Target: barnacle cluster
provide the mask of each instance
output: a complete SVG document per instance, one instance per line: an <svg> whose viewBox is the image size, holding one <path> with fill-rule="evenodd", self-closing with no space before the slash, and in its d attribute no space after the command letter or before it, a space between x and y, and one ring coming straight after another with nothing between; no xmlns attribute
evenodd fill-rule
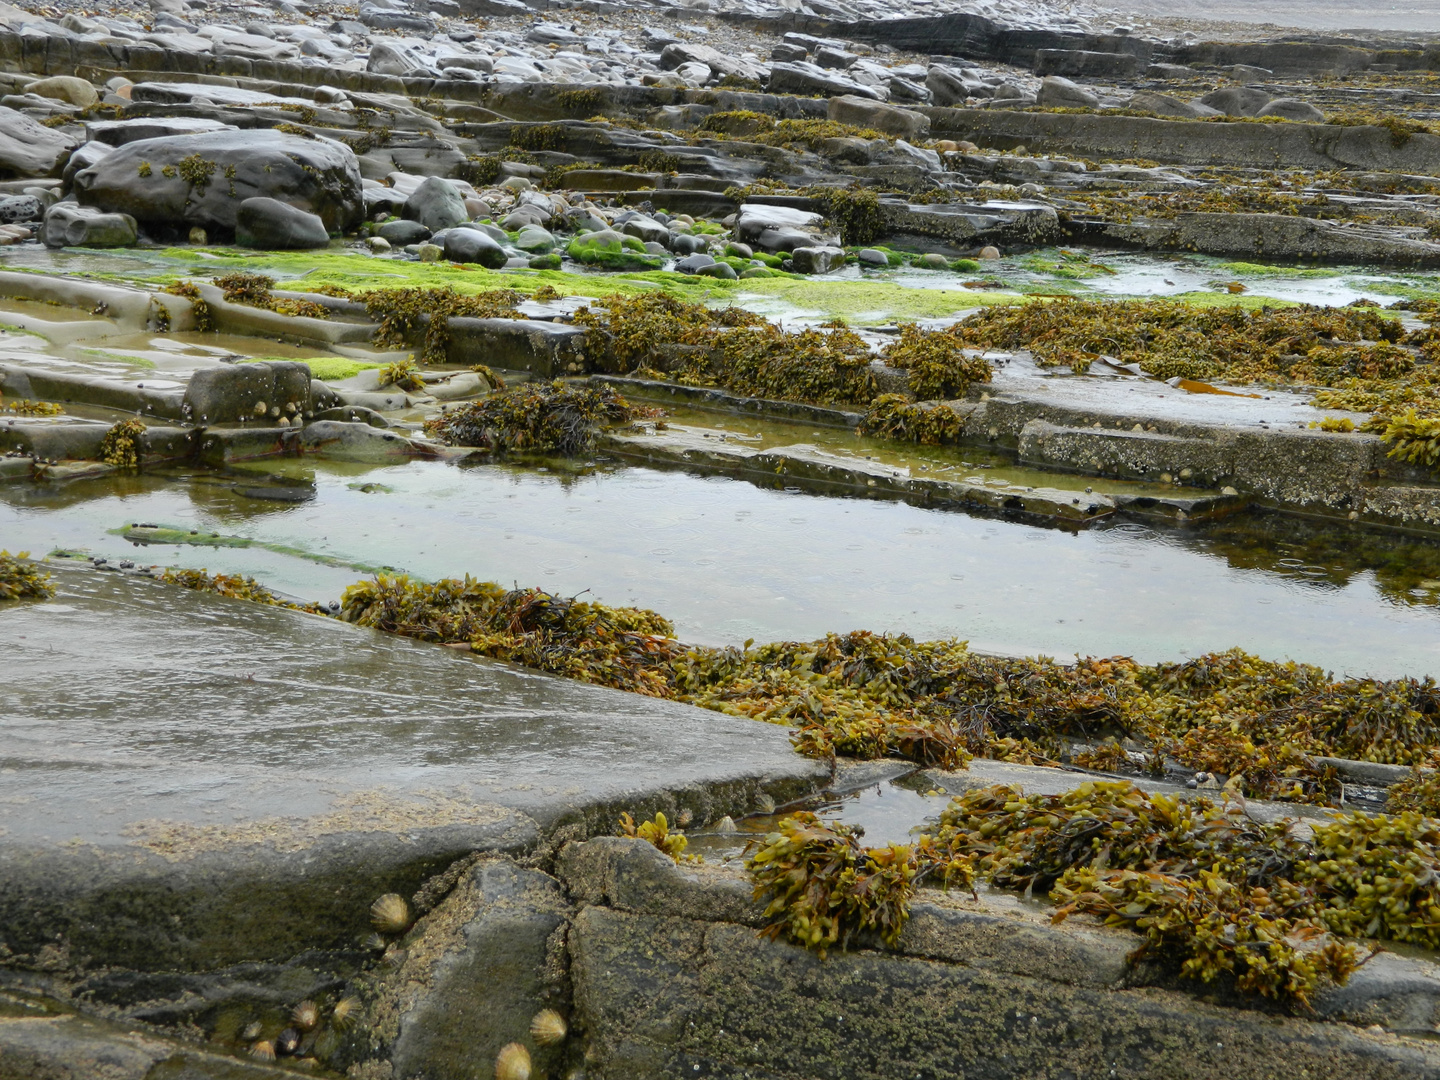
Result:
<svg viewBox="0 0 1440 1080"><path fill-rule="evenodd" d="M114 424L101 440L100 455L102 461L118 468L132 469L139 468L146 428L142 421L133 418Z"/></svg>
<svg viewBox="0 0 1440 1080"><path fill-rule="evenodd" d="M628 812L620 815L619 823L622 836L646 840L677 862L692 862L699 861L699 856L688 856L684 854L689 842L680 830L671 831L665 813L657 811L654 819L637 824Z"/></svg>
<svg viewBox="0 0 1440 1080"><path fill-rule="evenodd" d="M342 1033L352 1027L361 1016L361 1003L357 997L345 995L332 998L327 996L303 1000L283 1012L268 1010L238 1032L240 1041L247 1046L250 1057L266 1063L281 1058L296 1058L300 1064L312 1067L331 1058L340 1047Z"/></svg>
<svg viewBox="0 0 1440 1080"><path fill-rule="evenodd" d="M29 553L22 551L12 556L7 550L0 550L0 601L24 599L45 599L54 595L56 589L50 582L51 575L37 569L29 557Z"/></svg>
<svg viewBox="0 0 1440 1080"><path fill-rule="evenodd" d="M595 431L601 425L626 421L651 412L634 406L611 387L572 386L558 380L551 383L530 383L446 410L425 422L426 433L452 445L482 447L505 451L551 452L567 455L583 454L593 448Z"/></svg>

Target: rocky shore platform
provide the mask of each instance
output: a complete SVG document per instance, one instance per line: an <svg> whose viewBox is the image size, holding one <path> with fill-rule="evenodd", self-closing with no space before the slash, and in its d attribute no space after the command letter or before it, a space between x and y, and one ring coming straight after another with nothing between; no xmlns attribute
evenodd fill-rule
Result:
<svg viewBox="0 0 1440 1080"><path fill-rule="evenodd" d="M897 502L1078 533L1131 519L1162 531L1265 510L1344 536L1440 531L1440 93L1440 44L1426 34L1267 30L1209 38L1168 17L1163 30L1080 4L919 0L163 0L98 8L64 1L0 9L0 484L24 493L125 496L137 474L209 476L274 508L304 505L306 485L236 467L311 457L365 471L427 460L448 476L491 461L549 470L562 457L726 476L785 492ZM902 781L927 799L1003 783L1046 794L1110 773L976 759L968 769L800 756L786 727L582 682L306 612L183 588L130 561L56 555L54 599L0 601L0 1080L231 1080L302 1074L372 1080L876 1080L945 1078L1440 1078L1440 968L1431 952L1396 944L1296 1009L1137 961L1137 934L1024 895L922 884L898 937L862 936L826 957L776 936L738 854L785 813ZM1338 806L1374 810L1408 767L1328 758L1305 767L1335 786ZM130 517L113 534L134 545L247 542ZM689 862L620 827L660 813L712 859ZM1333 811L1253 800L1243 810L1258 825L1299 816L1297 836ZM1211 775L1144 779L1142 790L1185 798ZM1432 604L1437 581L1419 577L1406 596ZM930 830L941 803L900 823Z"/></svg>

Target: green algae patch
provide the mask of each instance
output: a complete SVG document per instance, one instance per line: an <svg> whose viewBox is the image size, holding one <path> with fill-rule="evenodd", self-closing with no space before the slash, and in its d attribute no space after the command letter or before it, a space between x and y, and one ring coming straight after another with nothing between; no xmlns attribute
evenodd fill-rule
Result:
<svg viewBox="0 0 1440 1080"><path fill-rule="evenodd" d="M1341 277L1344 272L1337 270L1253 263L1241 261L1222 262L1215 268L1219 271L1239 276L1297 279L1323 279Z"/></svg>
<svg viewBox="0 0 1440 1080"><path fill-rule="evenodd" d="M364 370L381 367L379 363L362 361L336 356L325 356L309 358L298 358L298 362L306 364L310 369L312 377L324 381L341 381L352 377ZM285 357L260 356L241 359L238 363L283 362L297 362L297 358Z"/></svg>
<svg viewBox="0 0 1440 1080"><path fill-rule="evenodd" d="M238 549L254 547L328 566L371 574L393 572L395 568L353 561L309 551L294 546L262 541L204 530L195 530L156 524L132 524L109 530L110 535L117 535L137 545L170 545ZM226 593L248 599L256 598L237 594ZM216 575L217 579L226 575Z"/></svg>
<svg viewBox="0 0 1440 1080"><path fill-rule="evenodd" d="M87 358L108 362L124 364L128 366L150 370L156 367L154 361L142 357L95 348L85 348L80 350Z"/></svg>
<svg viewBox="0 0 1440 1080"><path fill-rule="evenodd" d="M809 277L783 277L745 280L744 293L736 297L737 302L744 302L748 294L781 301L797 309L864 325L906 320L947 318L981 306L1021 303L1024 298L1010 292L921 289L883 281L839 280Z"/></svg>

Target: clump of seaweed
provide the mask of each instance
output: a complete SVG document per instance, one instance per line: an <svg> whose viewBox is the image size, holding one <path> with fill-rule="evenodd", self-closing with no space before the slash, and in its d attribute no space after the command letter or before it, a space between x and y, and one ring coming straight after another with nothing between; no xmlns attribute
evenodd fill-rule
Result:
<svg viewBox="0 0 1440 1080"><path fill-rule="evenodd" d="M299 298L276 298L271 294L276 281L266 275L243 272L237 272L226 275L217 276L214 280L215 285L221 288L225 301L268 309L285 315L325 319L329 317L328 309L317 303Z"/></svg>
<svg viewBox="0 0 1440 1080"><path fill-rule="evenodd" d="M1383 442L1392 445L1386 456L1410 463L1434 467L1440 460L1440 418L1434 417L1421 418L1412 408L1401 416L1390 420L1386 425L1381 436Z"/></svg>
<svg viewBox="0 0 1440 1080"><path fill-rule="evenodd" d="M379 372L379 382L381 386L393 385L406 392L420 392L424 390L425 384L418 367L411 357L384 365Z"/></svg>
<svg viewBox="0 0 1440 1080"><path fill-rule="evenodd" d="M17 399L9 401L0 401L0 412L24 416L50 416L63 414L64 410L59 404L48 402L24 399Z"/></svg>
<svg viewBox="0 0 1440 1080"><path fill-rule="evenodd" d="M1082 912L1143 933L1144 941L1131 958L1156 960L1204 983L1227 975L1239 991L1304 1006L1321 986L1344 982L1361 960L1352 942L1318 940L1328 932L1344 938L1391 929L1410 936L1403 911L1421 912L1434 903L1439 884L1414 889L1386 879L1383 867L1390 860L1432 859L1437 825L1411 815L1371 825L1358 813L1315 828L1312 842L1296 838L1289 822L1259 823L1237 808L1227 810L1202 797L1188 800L1144 793L1130 783L1093 781L1060 795L1029 795L1005 784L973 791L952 800L933 839L936 850L973 859L978 872L997 887L1048 894L1061 903L1055 921ZM1367 925L1353 918L1357 908L1366 913L1388 906L1391 914ZM1362 836L1382 840L1376 849L1345 855Z"/></svg>
<svg viewBox="0 0 1440 1080"><path fill-rule="evenodd" d="M877 397L871 404L859 428L861 434L931 445L957 443L963 431L964 417L949 405L943 403L925 404L913 403L902 394L887 394Z"/></svg>
<svg viewBox="0 0 1440 1080"><path fill-rule="evenodd" d="M268 589L250 577L218 573L212 576L204 569L167 569L161 576L162 581L194 590L275 606L293 606L277 597Z"/></svg>
<svg viewBox="0 0 1440 1080"><path fill-rule="evenodd" d="M556 453L572 457L593 450L595 431L599 426L627 421L653 412L632 405L611 387L574 386L557 379L552 383L528 383L445 411L425 422L426 433L448 444L517 452Z"/></svg>
<svg viewBox="0 0 1440 1080"><path fill-rule="evenodd" d="M138 469L143 451L146 428L142 421L133 418L114 424L102 439L100 449L101 460L110 465L124 469Z"/></svg>
<svg viewBox="0 0 1440 1080"><path fill-rule="evenodd" d="M12 556L7 550L0 550L0 601L27 599L45 599L55 595L55 588L51 583L51 575L36 568L34 562L30 560L28 551L21 551Z"/></svg>
<svg viewBox="0 0 1440 1080"><path fill-rule="evenodd" d="M190 300L195 321L196 330L200 332L209 332L215 328L214 317L209 305L202 297L198 288L192 281L178 281L165 286L162 291Z"/></svg>
<svg viewBox="0 0 1440 1080"><path fill-rule="evenodd" d="M963 397L971 384L988 382L994 373L990 362L966 347L963 341L951 334L923 330L914 324L905 324L900 327L900 336L885 347L881 356L889 366L909 370L911 390L921 399L931 400Z"/></svg>
<svg viewBox="0 0 1440 1080"><path fill-rule="evenodd" d="M763 841L752 841L749 849L756 849L745 863L755 883L755 899L768 901L764 914L769 921L764 931L770 938L785 937L825 956L831 947L847 948L858 935L874 935L893 948L905 924L922 869L916 848L905 845L863 849L852 826L822 822L812 813L800 812L783 819ZM952 878L969 885L968 860L944 860Z"/></svg>
<svg viewBox="0 0 1440 1080"><path fill-rule="evenodd" d="M449 579L426 585L404 576L383 576L348 587L342 599L341 617L347 621L426 640L469 643L474 652L586 681L657 697L670 696L668 666L681 647L673 638L673 625L654 612L633 608L617 608L554 595L537 589L506 590L492 583Z"/></svg>
<svg viewBox="0 0 1440 1080"><path fill-rule="evenodd" d="M1386 808L1388 812L1414 811L1431 818L1440 818L1440 754L1432 752L1423 763L1416 763L1408 776L1386 788Z"/></svg>
<svg viewBox="0 0 1440 1080"><path fill-rule="evenodd" d="M636 824L633 817L627 812L620 815L619 824L622 836L641 839L649 842L676 862L697 862L702 860L697 856L684 855L689 842L680 830L671 831L666 815L658 810L653 820Z"/></svg>
<svg viewBox="0 0 1440 1080"><path fill-rule="evenodd" d="M402 348L419 341L418 359L427 363L446 362L450 331L448 320L453 317L490 318L527 318L515 308L527 298L525 294L511 289L492 290L475 294L461 294L447 286L439 288L409 288L372 290L356 294L353 298L365 304L370 317L378 323L373 342L382 347Z"/></svg>

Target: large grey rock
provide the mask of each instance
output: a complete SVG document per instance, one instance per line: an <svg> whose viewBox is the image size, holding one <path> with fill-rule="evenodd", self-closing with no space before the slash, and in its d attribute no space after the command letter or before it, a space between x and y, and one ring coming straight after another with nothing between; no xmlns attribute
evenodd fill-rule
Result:
<svg viewBox="0 0 1440 1080"><path fill-rule="evenodd" d="M747 203L740 206L735 225L736 238L767 252L790 251L797 247L838 246L839 238L825 223L822 215L793 208Z"/></svg>
<svg viewBox="0 0 1440 1080"><path fill-rule="evenodd" d="M1228 116L1255 117L1262 108L1272 100L1270 95L1263 91L1247 87L1228 87L1207 93L1199 99L1201 104L1214 108Z"/></svg>
<svg viewBox="0 0 1440 1080"><path fill-rule="evenodd" d="M771 66L767 87L770 92L828 96L849 95L883 101L888 98L888 90L881 87L867 86L804 60L791 63L776 63Z"/></svg>
<svg viewBox="0 0 1440 1080"><path fill-rule="evenodd" d="M392 245L401 247L422 242L430 238L433 231L418 222L403 218L398 218L384 222L376 231L377 235L383 238Z"/></svg>
<svg viewBox="0 0 1440 1080"><path fill-rule="evenodd" d="M1307 102L1292 98L1278 98L1268 102L1254 114L1258 117L1276 117L1297 122L1320 123L1325 119L1324 113L1317 107Z"/></svg>
<svg viewBox="0 0 1440 1080"><path fill-rule="evenodd" d="M288 419L311 408L311 379L309 367L299 362L272 361L259 363L227 364L199 369L191 378L184 395L184 404L192 421L198 424L216 424L243 420L257 422L284 416Z"/></svg>
<svg viewBox="0 0 1440 1080"><path fill-rule="evenodd" d="M231 129L235 126L220 121L195 117L141 117L130 119L86 122L86 135L89 140L96 141L115 147L139 140L171 136L188 135Z"/></svg>
<svg viewBox="0 0 1440 1080"><path fill-rule="evenodd" d="M376 74L402 76L415 69L424 65L413 51L403 46L383 41L377 41L371 47L366 66L367 70Z"/></svg>
<svg viewBox="0 0 1440 1080"><path fill-rule="evenodd" d="M359 21L370 29L395 30L428 36L434 34L437 28L435 21L427 16L418 15L372 4L361 4L359 11Z"/></svg>
<svg viewBox="0 0 1440 1080"><path fill-rule="evenodd" d="M62 190L73 190L74 175L97 162L102 158L112 152L113 147L105 143L92 140L76 148L68 157L62 175Z"/></svg>
<svg viewBox="0 0 1440 1080"><path fill-rule="evenodd" d="M1035 74L1042 75L1105 77L1128 79L1134 76L1139 65L1139 58L1132 53L1063 49L1042 49L1035 52Z"/></svg>
<svg viewBox="0 0 1440 1080"><path fill-rule="evenodd" d="M687 63L700 63L724 75L761 82L766 78L766 70L764 66L756 64L707 45L685 42L676 42L665 46L660 55L660 67L666 70L675 70Z"/></svg>
<svg viewBox="0 0 1440 1080"><path fill-rule="evenodd" d="M515 246L521 250L535 254L543 254L553 250L557 245L557 240L548 230L537 224L527 224L520 229L515 241Z"/></svg>
<svg viewBox="0 0 1440 1080"><path fill-rule="evenodd" d="M842 95L830 99L827 106L827 119L856 127L873 129L882 133L907 139L923 138L930 128L930 118L921 113L881 103L867 97L851 95Z"/></svg>
<svg viewBox="0 0 1440 1080"><path fill-rule="evenodd" d="M467 221L469 217L463 197L455 186L440 177L431 176L424 179L416 190L406 199L402 213L403 217L418 222L434 232L453 227Z"/></svg>
<svg viewBox="0 0 1440 1080"><path fill-rule="evenodd" d="M845 264L845 253L842 248L829 246L795 247L791 253L795 272L816 275L829 273Z"/></svg>
<svg viewBox="0 0 1440 1080"><path fill-rule="evenodd" d="M0 107L0 179L54 176L59 175L66 157L78 142L74 137L44 126L25 114L13 109Z"/></svg>
<svg viewBox="0 0 1440 1080"><path fill-rule="evenodd" d="M701 822L744 813L765 791L779 803L807 794L828 779L827 767L794 754L784 728L553 677L297 612L240 602L116 574L56 566L57 603L0 605L7 688L0 726L11 766L0 807L0 919L9 965L59 953L72 963L150 971L213 970L226 964L288 958L307 948L350 949L368 929L368 905L381 892L414 893L424 881L477 851L525 853L556 832L575 837L611 833L621 809L644 815L687 808ZM306 433L269 432L277 454Z"/></svg>
<svg viewBox="0 0 1440 1080"><path fill-rule="evenodd" d="M138 240L138 230L135 218L127 214L106 212L70 203L60 203L53 206L46 212L42 234L43 242L50 247L121 247L133 245Z"/></svg>
<svg viewBox="0 0 1440 1080"><path fill-rule="evenodd" d="M1082 88L1072 81L1060 76L1045 76L1035 98L1038 105L1053 107L1093 108L1099 104L1098 96Z"/></svg>
<svg viewBox="0 0 1440 1080"><path fill-rule="evenodd" d="M993 96L993 87L961 71L945 65L931 65L928 69L925 84L937 106L947 106L961 104L969 97L986 98Z"/></svg>
<svg viewBox="0 0 1440 1080"><path fill-rule="evenodd" d="M1150 112L1160 116L1186 118L1196 118L1212 115L1223 115L1218 109L1195 102L1188 102L1174 96L1151 91L1139 91L1132 96L1128 104L1130 108L1141 111Z"/></svg>
<svg viewBox="0 0 1440 1080"><path fill-rule="evenodd" d="M666 226L644 215L637 215L624 222L619 229L622 234L635 237L646 243L653 243L666 244L670 238L670 232Z"/></svg>
<svg viewBox="0 0 1440 1080"><path fill-rule="evenodd" d="M328 245L329 237L322 220L316 215L275 199L266 197L254 197L243 201L237 211L236 226L236 243L241 246L266 250L298 250L322 248Z"/></svg>
<svg viewBox="0 0 1440 1080"><path fill-rule="evenodd" d="M443 243L445 258L453 262L468 263L477 263L490 269L504 268L509 256L498 242L479 230L461 227L451 229L444 234Z"/></svg>
<svg viewBox="0 0 1440 1080"><path fill-rule="evenodd" d="M538 870L522 868L507 858L489 858L469 869L440 907L421 921L407 939L407 958L398 970L378 980L372 993L379 1003L371 1012L389 1019L378 1033L398 1076L471 1077L476 1062L493 1062L502 1046L515 1041L526 1041L531 1020L542 1008L564 1006L563 929L569 910L559 882ZM563 1060L563 1047L544 1050L531 1046L536 1066L557 1068Z"/></svg>
<svg viewBox="0 0 1440 1080"><path fill-rule="evenodd" d="M279 199L317 215L330 233L351 229L363 218L364 206L358 162L349 147L325 138L304 138L273 130L224 131L130 142L75 176L75 194L82 203L128 213L146 225L234 230L239 205L248 198L260 196Z"/></svg>
<svg viewBox="0 0 1440 1080"><path fill-rule="evenodd" d="M93 85L86 80L73 76L60 75L37 80L26 85L25 92L60 101L82 108L87 108L98 103L99 97Z"/></svg>

